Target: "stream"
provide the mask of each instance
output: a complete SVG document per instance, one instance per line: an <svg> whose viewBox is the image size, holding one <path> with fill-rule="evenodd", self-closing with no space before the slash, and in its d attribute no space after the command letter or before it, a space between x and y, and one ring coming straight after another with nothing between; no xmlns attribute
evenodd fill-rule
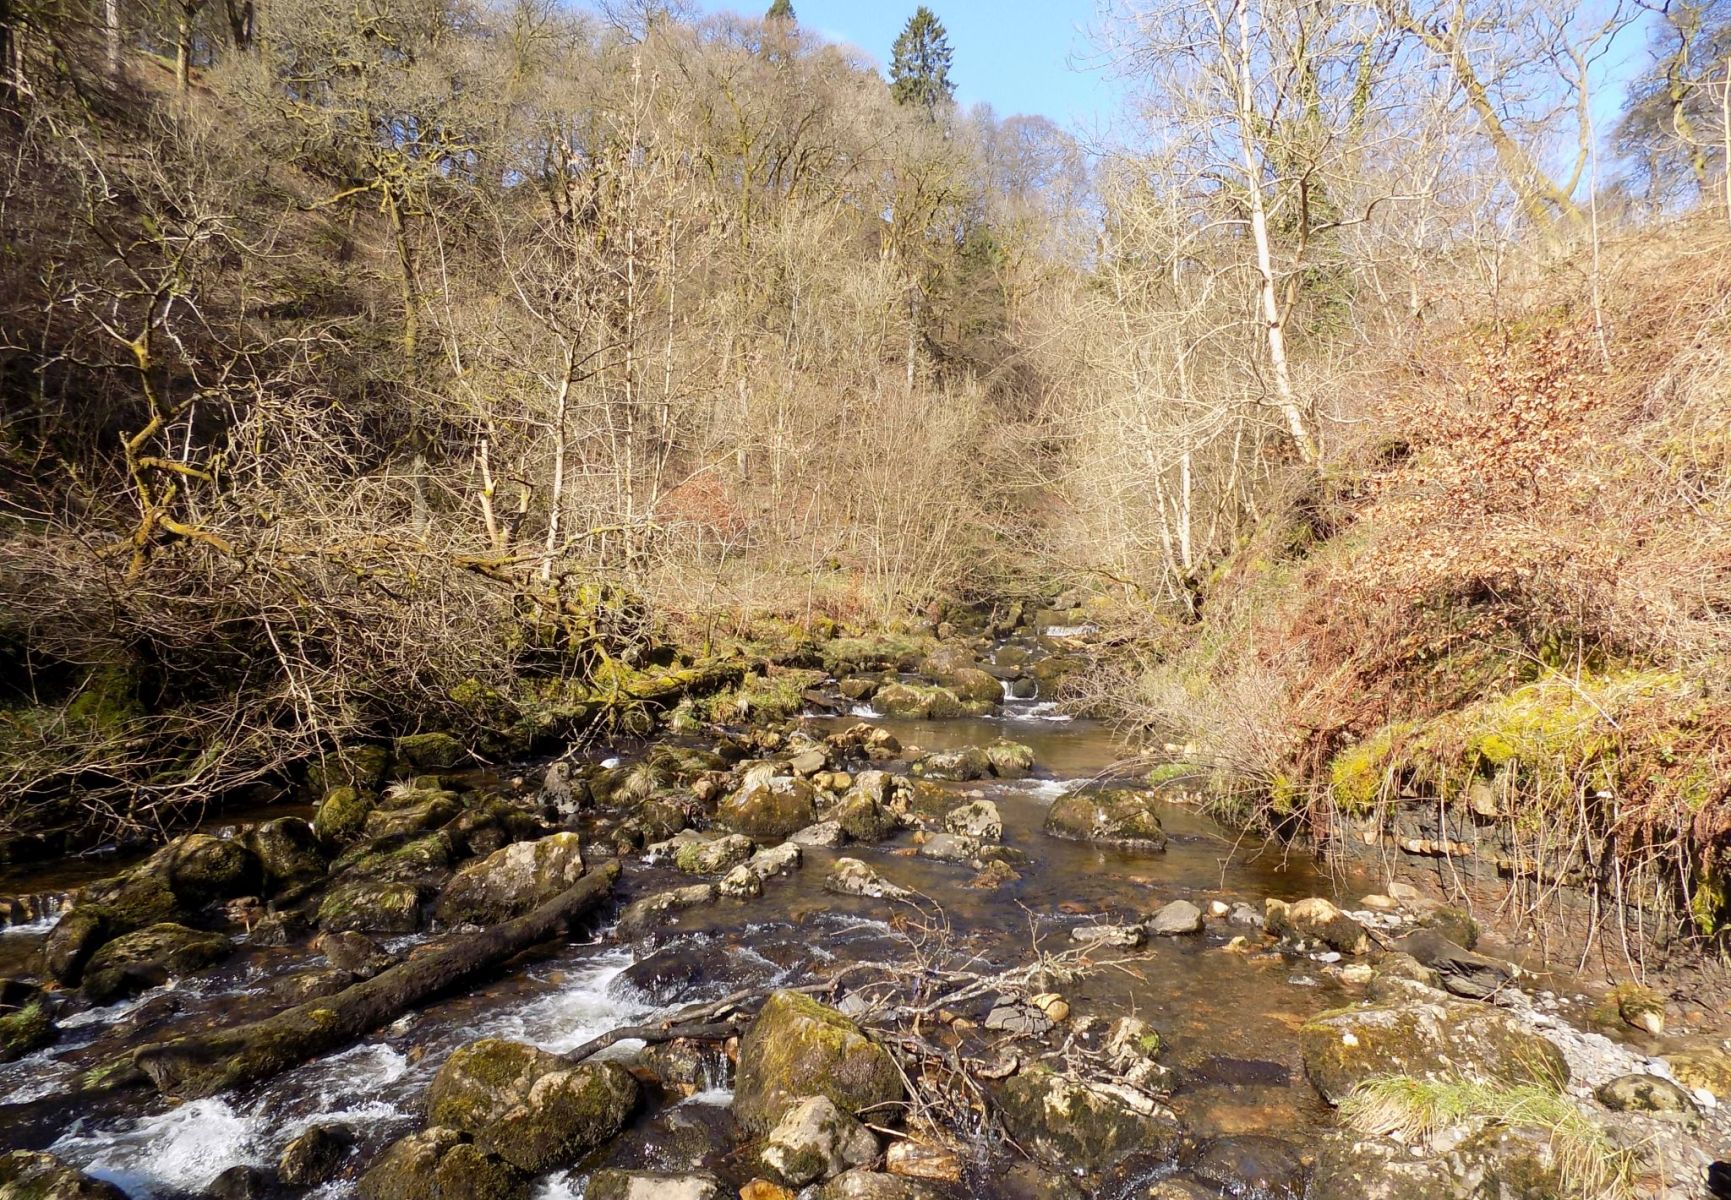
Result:
<svg viewBox="0 0 1731 1200"><path fill-rule="evenodd" d="M999 968L1028 960L1036 948L1069 949L1076 924L1141 920L1171 900L1246 902L1260 912L1265 898L1328 896L1350 909L1384 880L1323 873L1308 855L1242 836L1176 803L1161 808L1169 845L1163 853L1142 853L1056 839L1041 831L1047 808L1066 788L1109 772L1121 751L1101 724L1066 717L1047 701L1008 699L993 716L939 721L883 720L864 707L844 716L809 712L801 722L820 734L866 719L888 730L906 747L945 751L1009 738L1033 749L1037 765L1029 778L951 784L959 803L977 797L993 800L1003 817L1005 845L1028 856L1017 881L997 888L969 887L969 867L915 856L910 831L878 845L806 850L802 869L767 881L762 896L689 911L652 943L617 944L607 918L584 937L542 948L479 988L423 1006L355 1045L236 1093L170 1105L145 1092L67 1100L70 1081L129 1042L256 1017L282 1007L280 981L322 959L305 946L243 946L222 966L110 1006L71 1011L59 1042L0 1068L1 1146L44 1149L137 1197L197 1197L229 1167L274 1165L286 1142L313 1126L341 1122L358 1137L351 1163L363 1165L387 1144L422 1125L423 1091L451 1051L480 1037L501 1037L563 1052L611 1028L742 988L805 984L852 962L919 959L935 949ZM1272 1133L1303 1145L1334 1120L1306 1079L1293 1033L1311 1015L1359 998L1324 961L1228 944L1255 928L1212 919L1198 937L1152 938L1132 963L1086 975L1065 989L1072 1008L1105 1018L1134 1013L1160 1032L1161 1061L1179 1073L1169 1105L1196 1138ZM542 1177L534 1194L547 1199L581 1196L586 1172L600 1165L679 1171L705 1166L729 1178L728 1078L719 1068L704 1087L641 1112L627 1132L576 1169ZM917 907L833 894L822 887L834 859L845 852L919 894ZM640 855L627 860L616 906L692 881L671 866ZM30 958L51 921L0 934L0 959L10 971ZM44 871L0 885L5 890L51 891L80 880ZM353 1196L357 1169L300 1194L329 1198ZM429 940L424 932L382 942L398 954ZM638 1046L623 1042L605 1056L630 1060ZM514 772L468 778L479 787ZM588 814L584 843L604 816Z"/></svg>

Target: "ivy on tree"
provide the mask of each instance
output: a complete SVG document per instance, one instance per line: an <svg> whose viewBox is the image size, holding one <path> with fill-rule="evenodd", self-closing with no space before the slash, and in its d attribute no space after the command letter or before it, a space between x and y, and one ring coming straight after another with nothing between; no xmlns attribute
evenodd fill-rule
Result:
<svg viewBox="0 0 1731 1200"><path fill-rule="evenodd" d="M912 15L893 45L890 77L892 97L898 104L922 106L934 121L939 107L952 101L955 87L948 76L953 54L943 25L929 8L922 5Z"/></svg>

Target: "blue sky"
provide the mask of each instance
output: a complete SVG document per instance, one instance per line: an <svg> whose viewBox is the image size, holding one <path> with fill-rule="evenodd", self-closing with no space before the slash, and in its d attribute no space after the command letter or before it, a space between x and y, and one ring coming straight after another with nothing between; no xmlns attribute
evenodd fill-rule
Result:
<svg viewBox="0 0 1731 1200"><path fill-rule="evenodd" d="M1113 83L1102 72L1071 69L1084 66L1092 53L1086 30L1098 11L1093 0L925 0L947 29L954 56L952 71L959 104L989 103L1001 118L1018 113L1040 113L1062 124L1087 126L1109 120L1118 104ZM800 25L833 41L855 45L887 68L892 43L921 0L792 0ZM733 3L702 0L710 11L732 10L755 15L769 4Z"/></svg>

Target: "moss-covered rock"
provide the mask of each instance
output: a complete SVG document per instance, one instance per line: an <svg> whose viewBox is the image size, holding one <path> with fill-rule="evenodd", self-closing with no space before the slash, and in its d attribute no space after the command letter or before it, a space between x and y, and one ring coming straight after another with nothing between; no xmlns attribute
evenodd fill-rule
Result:
<svg viewBox="0 0 1731 1200"><path fill-rule="evenodd" d="M103 945L90 959L83 972L83 990L91 1000L101 1005L162 984L173 977L202 969L226 958L233 948L229 940L221 934L197 931L175 923L159 923L121 936Z"/></svg>
<svg viewBox="0 0 1731 1200"><path fill-rule="evenodd" d="M358 1182L358 1193L362 1200L516 1200L526 1200L530 1192L530 1180L510 1164L487 1153L455 1129L435 1126L404 1137L387 1148Z"/></svg>
<svg viewBox="0 0 1731 1200"><path fill-rule="evenodd" d="M840 1110L827 1096L815 1096L799 1101L779 1120L766 1138L760 1157L772 1177L794 1188L830 1178L848 1169L872 1164L880 1154L877 1140L858 1119Z"/></svg>
<svg viewBox="0 0 1731 1200"><path fill-rule="evenodd" d="M245 835L244 844L260 863L266 895L293 893L324 877L328 867L327 857L313 826L301 818L285 817L261 823Z"/></svg>
<svg viewBox="0 0 1731 1200"><path fill-rule="evenodd" d="M368 743L354 743L342 746L309 764L307 775L308 790L315 796L323 796L333 789L347 787L360 792L375 792L383 783L392 765L390 749L384 745Z"/></svg>
<svg viewBox="0 0 1731 1200"><path fill-rule="evenodd" d="M1000 779L1024 779L1031 771L1035 763L1035 754L1030 746L1001 738L986 747L985 751L993 774Z"/></svg>
<svg viewBox="0 0 1731 1200"><path fill-rule="evenodd" d="M1704 1091L1721 1101L1731 1099L1731 1055L1714 1045L1677 1050L1661 1056L1674 1078L1686 1087Z"/></svg>
<svg viewBox="0 0 1731 1200"><path fill-rule="evenodd" d="M680 870L694 874L721 874L749 860L756 848L752 840L738 833L723 836L693 837L675 844L674 863Z"/></svg>
<svg viewBox="0 0 1731 1200"><path fill-rule="evenodd" d="M332 789L325 794L315 809L313 828L320 841L329 847L345 846L360 836L375 803L374 795L349 785L344 785Z"/></svg>
<svg viewBox="0 0 1731 1200"><path fill-rule="evenodd" d="M738 789L722 801L717 813L717 821L729 829L761 841L780 840L813 823L817 818L818 792L808 781L792 775L759 775L748 777Z"/></svg>
<svg viewBox="0 0 1731 1200"><path fill-rule="evenodd" d="M965 704L971 706L985 705L988 710L1001 702L1003 694L1002 684L990 674L977 668L963 668L938 677L940 684Z"/></svg>
<svg viewBox="0 0 1731 1200"><path fill-rule="evenodd" d="M456 819L462 811L462 805L452 795L439 793L411 805L391 808L377 807L367 815L363 828L366 837L372 839L406 835L439 829Z"/></svg>
<svg viewBox="0 0 1731 1200"><path fill-rule="evenodd" d="M1378 1077L1398 1075L1430 1080L1458 1078L1482 1083L1563 1085L1570 1075L1563 1053L1550 1041L1526 1030L1498 1009L1468 1002L1442 1001L1383 1004L1339 1010L1318 1015L1299 1029L1299 1043L1307 1077L1326 1101L1338 1105L1357 1085Z"/></svg>
<svg viewBox="0 0 1731 1200"><path fill-rule="evenodd" d="M428 732L399 737L394 744L395 756L399 763L417 771L441 771L453 769L462 763L466 756L465 748L451 734L440 732Z"/></svg>
<svg viewBox="0 0 1731 1200"><path fill-rule="evenodd" d="M331 874L342 881L364 880L414 883L428 894L442 886L454 856L454 848L449 837L443 832L432 832L414 836L398 836L367 842L352 848L332 863Z"/></svg>
<svg viewBox="0 0 1731 1200"><path fill-rule="evenodd" d="M1080 840L1146 851L1164 851L1167 842L1152 793L1131 789L1075 789L1059 797L1048 811L1043 830L1049 835L1070 840Z"/></svg>
<svg viewBox="0 0 1731 1200"><path fill-rule="evenodd" d="M1344 954L1357 955L1366 953L1370 948L1369 936L1363 926L1340 910L1327 899L1312 897L1289 903L1271 897L1265 901L1265 929L1272 935L1297 941L1317 943Z"/></svg>
<svg viewBox="0 0 1731 1200"><path fill-rule="evenodd" d="M193 833L174 839L138 868L133 873L157 872L164 876L176 897L185 905L195 907L213 901L257 894L264 878L258 860L240 841Z"/></svg>
<svg viewBox="0 0 1731 1200"><path fill-rule="evenodd" d="M793 1106L806 1097L825 1096L844 1112L884 1125L897 1116L906 1094L900 1072L891 1056L840 1013L798 993L779 991L771 994L741 1040L733 1112L746 1130L760 1135L769 1131Z"/></svg>
<svg viewBox="0 0 1731 1200"><path fill-rule="evenodd" d="M438 899L435 914L446 923L496 924L519 916L575 884L585 870L577 833L562 832L531 842L520 842L504 847L483 860L465 866L454 876Z"/></svg>
<svg viewBox="0 0 1731 1200"><path fill-rule="evenodd" d="M965 703L951 691L942 687L902 683L894 683L879 689L872 699L873 706L886 716L907 719L952 719L970 715L981 715L974 711L979 706Z"/></svg>
<svg viewBox="0 0 1731 1200"><path fill-rule="evenodd" d="M570 1164L618 1134L639 1101L639 1085L627 1069L615 1062L589 1062L574 1066L536 1047L497 1039L485 1039L457 1050L438 1073L428 1091L428 1119L473 1135L477 1145L525 1171L537 1173Z"/></svg>
<svg viewBox="0 0 1731 1200"><path fill-rule="evenodd" d="M327 1181L337 1172L354 1141L352 1133L343 1125L313 1125L291 1140L284 1148L279 1158L278 1177L282 1182L295 1187L310 1187Z"/></svg>
<svg viewBox="0 0 1731 1200"><path fill-rule="evenodd" d="M1038 1069L1023 1071L1005 1083L998 1094L1006 1129L1023 1149L1049 1163L1069 1169L1098 1172L1134 1150L1160 1159L1175 1157L1185 1138L1176 1121L1132 1089L1082 1080L1075 1076Z"/></svg>
<svg viewBox="0 0 1731 1200"><path fill-rule="evenodd" d="M412 883L358 879L335 885L320 902L317 919L320 929L329 932L351 931L392 934L413 933L421 927L420 892Z"/></svg>
<svg viewBox="0 0 1731 1200"><path fill-rule="evenodd" d="M857 841L868 843L878 842L893 835L899 825L899 818L866 790L856 788L836 804L826 816L826 820L836 823L847 836Z"/></svg>
<svg viewBox="0 0 1731 1200"><path fill-rule="evenodd" d="M991 774L991 762L986 751L978 746L969 746L962 749L929 753L912 763L911 772L918 777L945 781L962 782L983 779Z"/></svg>
<svg viewBox="0 0 1731 1200"><path fill-rule="evenodd" d="M112 1185L92 1178L47 1152L15 1150L0 1155L0 1200L126 1200L125 1193Z"/></svg>
<svg viewBox="0 0 1731 1200"><path fill-rule="evenodd" d="M58 1039L59 1031L54 1022L54 1001L38 988L7 979L0 988L0 1063L11 1062L51 1044Z"/></svg>
<svg viewBox="0 0 1731 1200"><path fill-rule="evenodd" d="M44 973L61 985L74 986L80 981L86 963L103 944L114 938L157 923L175 920L185 915L181 901L169 887L166 874L148 862L130 873L90 885L79 898L75 908L63 915L45 939L41 954Z"/></svg>

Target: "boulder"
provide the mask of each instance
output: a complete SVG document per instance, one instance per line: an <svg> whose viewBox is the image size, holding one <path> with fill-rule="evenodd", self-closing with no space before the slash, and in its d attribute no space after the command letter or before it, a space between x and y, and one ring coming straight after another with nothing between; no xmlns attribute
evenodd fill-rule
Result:
<svg viewBox="0 0 1731 1200"><path fill-rule="evenodd" d="M347 1126L324 1124L310 1127L287 1144L279 1158L278 1176L284 1183L294 1186L309 1187L325 1182L335 1175L352 1146L353 1136Z"/></svg>
<svg viewBox="0 0 1731 1200"><path fill-rule="evenodd" d="M259 862L266 896L298 892L324 877L328 869L328 861L319 837L311 824L301 818L283 817L264 822L248 831L242 842Z"/></svg>
<svg viewBox="0 0 1731 1200"><path fill-rule="evenodd" d="M1342 912L1328 900L1313 896L1289 904L1273 897L1265 901L1265 928L1271 934L1294 941L1318 943L1342 954L1357 955L1367 953L1370 948L1369 935L1362 925Z"/></svg>
<svg viewBox="0 0 1731 1200"><path fill-rule="evenodd" d="M505 1200L526 1200L530 1193L530 1180L508 1163L485 1152L456 1129L434 1126L400 1139L384 1150L358 1182L360 1200Z"/></svg>
<svg viewBox="0 0 1731 1200"><path fill-rule="evenodd" d="M846 841L846 833L837 821L826 820L807 827L793 834L788 841L802 847L832 849L840 847Z"/></svg>
<svg viewBox="0 0 1731 1200"><path fill-rule="evenodd" d="M1515 965L1472 952L1444 936L1437 928L1421 928L1395 942L1396 951L1407 956L1434 974L1434 979L1424 981L1437 983L1450 992L1471 999L1487 1000L1512 983L1519 973Z"/></svg>
<svg viewBox="0 0 1731 1200"><path fill-rule="evenodd" d="M13 1150L0 1155L0 1200L127 1200L124 1192L108 1183L93 1179L49 1153L24 1150Z"/></svg>
<svg viewBox="0 0 1731 1200"><path fill-rule="evenodd" d="M428 1120L471 1135L479 1148L524 1171L536 1174L571 1164L619 1133L639 1101L639 1084L626 1068L615 1062L589 1062L572 1066L557 1056L528 1045L497 1039L483 1039L455 1051L436 1075L426 1094Z"/></svg>
<svg viewBox="0 0 1731 1200"><path fill-rule="evenodd" d="M273 1200L278 1192L276 1182L265 1169L240 1163L219 1173L203 1193L206 1200Z"/></svg>
<svg viewBox="0 0 1731 1200"><path fill-rule="evenodd" d="M0 1063L11 1062L57 1041L60 1031L54 1022L55 1000L39 987L17 980L0 980Z"/></svg>
<svg viewBox="0 0 1731 1200"><path fill-rule="evenodd" d="M627 906L620 916L617 927L617 937L623 941L635 940L675 918L678 913L714 903L719 893L715 884L703 883L687 887L674 889L641 899Z"/></svg>
<svg viewBox="0 0 1731 1200"><path fill-rule="evenodd" d="M321 842L328 846L345 846L360 836L374 804L373 795L362 792L354 786L344 785L330 790L317 805L312 823L314 831Z"/></svg>
<svg viewBox="0 0 1731 1200"><path fill-rule="evenodd" d="M1157 936L1181 936L1199 933L1203 930L1204 920L1202 912L1195 904L1185 900L1175 900L1165 905L1146 920L1144 927L1149 934Z"/></svg>
<svg viewBox="0 0 1731 1200"><path fill-rule="evenodd" d="M1715 1045L1679 1050L1664 1054L1660 1057L1674 1078L1686 1088L1705 1092L1720 1101L1731 1099L1731 1055Z"/></svg>
<svg viewBox="0 0 1731 1200"><path fill-rule="evenodd" d="M413 884L362 879L337 885L329 891L319 905L317 920L320 929L329 932L354 931L389 934L415 933L421 926L420 893Z"/></svg>
<svg viewBox="0 0 1731 1200"><path fill-rule="evenodd" d="M826 740L829 746L842 754L865 758L869 761L885 761L895 759L902 752L899 740L886 729L864 722L860 722L837 734L832 735Z"/></svg>
<svg viewBox="0 0 1731 1200"><path fill-rule="evenodd" d="M808 780L789 775L748 776L746 781L734 792L723 800L717 812L717 822L728 828L757 840L778 841L813 823L817 819L818 792Z"/></svg>
<svg viewBox="0 0 1731 1200"><path fill-rule="evenodd" d="M322 933L312 942L312 948L323 954L331 966L364 978L371 977L393 965L394 958L374 941L362 933L351 931Z"/></svg>
<svg viewBox="0 0 1731 1200"><path fill-rule="evenodd" d="M840 1111L885 1125L895 1119L905 1095L901 1074L892 1056L839 1012L797 993L779 990L771 994L741 1040L733 1112L748 1132L759 1136L774 1128L789 1111L808 1097L826 1096Z"/></svg>
<svg viewBox="0 0 1731 1200"><path fill-rule="evenodd" d="M394 807L375 807L366 817L362 831L368 839L381 839L415 834L439 829L456 819L463 811L461 805L454 796L442 792L430 795L412 804Z"/></svg>
<svg viewBox="0 0 1731 1200"><path fill-rule="evenodd" d="M723 897L734 899L751 899L763 895L763 878L754 872L747 863L735 867L723 877L718 886L719 894Z"/></svg>
<svg viewBox="0 0 1731 1200"><path fill-rule="evenodd" d="M878 1156L877 1140L858 1119L838 1108L826 1095L799 1100L774 1126L765 1141L760 1157L773 1176L793 1188L813 1182L826 1180L846 1170L871 1164Z"/></svg>
<svg viewBox="0 0 1731 1200"><path fill-rule="evenodd" d="M577 833L561 832L534 841L511 843L480 861L463 866L449 882L436 903L435 914L446 924L492 925L520 916L575 884L585 870Z"/></svg>
<svg viewBox="0 0 1731 1200"><path fill-rule="evenodd" d="M1239 1196L1253 1195L1271 1200L1297 1200L1304 1195L1306 1171L1304 1157L1299 1148L1280 1138L1258 1134L1244 1134L1215 1139L1204 1147L1190 1165L1190 1173L1198 1180L1224 1195Z"/></svg>
<svg viewBox="0 0 1731 1200"><path fill-rule="evenodd" d="M857 786L826 815L826 820L837 825L844 834L857 841L868 843L878 842L892 836L901 824L896 815L887 809L881 801ZM866 771L866 775L880 774Z"/></svg>
<svg viewBox="0 0 1731 1200"><path fill-rule="evenodd" d="M1130 789L1079 790L1060 795L1048 812L1043 830L1049 835L1070 840L1080 840L1144 851L1164 851L1166 842L1152 793Z"/></svg>
<svg viewBox="0 0 1731 1200"><path fill-rule="evenodd" d="M916 777L953 782L963 782L983 779L991 774L991 764L985 750L975 746L960 749L934 752L924 755L913 763L910 770Z"/></svg>
<svg viewBox="0 0 1731 1200"><path fill-rule="evenodd" d="M737 834L694 839L678 846L674 853L674 864L682 871L693 874L722 874L743 863L752 856L757 848L750 838Z"/></svg>
<svg viewBox="0 0 1731 1200"><path fill-rule="evenodd" d="M951 810L945 817L945 827L949 832L974 838L984 842L1000 842L1003 835L1003 822L997 806L992 801L982 799L965 804Z"/></svg>
<svg viewBox="0 0 1731 1200"><path fill-rule="evenodd" d="M934 860L961 863L971 863L978 859L981 852L981 845L977 839L964 835L945 833L935 833L925 837L918 847L920 856Z"/></svg>
<svg viewBox="0 0 1731 1200"><path fill-rule="evenodd" d="M122 936L103 945L88 961L82 976L84 993L95 1003L105 1004L165 983L169 978L200 970L226 958L233 948L228 938L220 934L198 931L173 923L160 923Z"/></svg>
<svg viewBox="0 0 1731 1200"><path fill-rule="evenodd" d="M919 1181L889 1174L856 1169L845 1172L831 1180L816 1191L816 1200L937 1200L941 1193Z"/></svg>
<svg viewBox="0 0 1731 1200"><path fill-rule="evenodd" d="M263 879L258 859L239 841L194 832L174 839L127 875L135 880L146 875L159 875L182 905L195 908L216 901L257 894Z"/></svg>
<svg viewBox="0 0 1731 1200"><path fill-rule="evenodd" d="M584 1192L585 1200L721 1200L728 1193L717 1178L706 1173L680 1173L639 1170L602 1169L593 1173Z"/></svg>
<svg viewBox="0 0 1731 1200"><path fill-rule="evenodd" d="M307 780L310 795L321 796L336 788L346 786L365 791L376 790L383 782L391 765L390 748L379 744L355 743L342 746L308 765Z"/></svg>
<svg viewBox="0 0 1731 1200"><path fill-rule="evenodd" d="M988 711L1003 699L1003 687L999 680L986 671L973 667L965 667L940 676L938 682L967 706L984 706L984 711Z"/></svg>
<svg viewBox="0 0 1731 1200"><path fill-rule="evenodd" d="M873 697L873 706L886 716L907 719L924 719L935 720L950 719L976 714L977 705L969 705L946 688L903 683L892 683L878 690Z"/></svg>
<svg viewBox="0 0 1731 1200"><path fill-rule="evenodd" d="M1000 779L1012 780L1025 778L1033 768L1035 761L1034 751L1024 744L1001 738L987 747L985 751L993 774Z"/></svg>
<svg viewBox="0 0 1731 1200"><path fill-rule="evenodd" d="M1484 1083L1561 1085L1570 1075L1563 1053L1547 1039L1526 1030L1499 1009L1451 1000L1374 1005L1322 1013L1299 1029L1300 1051L1309 1081L1329 1104L1338 1104L1359 1084L1380 1076L1403 1075L1426 1079L1464 1078Z"/></svg>
<svg viewBox="0 0 1731 1200"><path fill-rule="evenodd" d="M449 867L455 856L455 848L450 837L442 831L413 835L397 836L365 842L350 848L331 865L332 878L340 883L360 881L412 884L423 898L435 895L449 877Z"/></svg>
<svg viewBox="0 0 1731 1200"><path fill-rule="evenodd" d="M825 889L840 895L853 895L876 899L906 900L912 897L912 891L887 880L871 867L858 859L843 857L836 860L824 883Z"/></svg>
<svg viewBox="0 0 1731 1200"><path fill-rule="evenodd" d="M1614 1078L1599 1086L1593 1093L1600 1103L1612 1111L1669 1114L1692 1119L1699 1115L1698 1107L1687 1091L1676 1083L1660 1076L1647 1074L1630 1074Z"/></svg>
<svg viewBox="0 0 1731 1200"><path fill-rule="evenodd" d="M453 769L462 763L466 755L463 747L452 735L441 732L428 732L399 737L394 744L395 756L398 762L416 771L433 772Z"/></svg>
<svg viewBox="0 0 1731 1200"><path fill-rule="evenodd" d="M1126 1087L1083 1080L1073 1075L1034 1069L1023 1071L1006 1082L999 1093L1002 1114L1009 1133L1024 1150L1056 1166L1096 1173L1132 1151L1160 1158L1174 1158L1185 1139L1178 1121L1142 1094Z"/></svg>

